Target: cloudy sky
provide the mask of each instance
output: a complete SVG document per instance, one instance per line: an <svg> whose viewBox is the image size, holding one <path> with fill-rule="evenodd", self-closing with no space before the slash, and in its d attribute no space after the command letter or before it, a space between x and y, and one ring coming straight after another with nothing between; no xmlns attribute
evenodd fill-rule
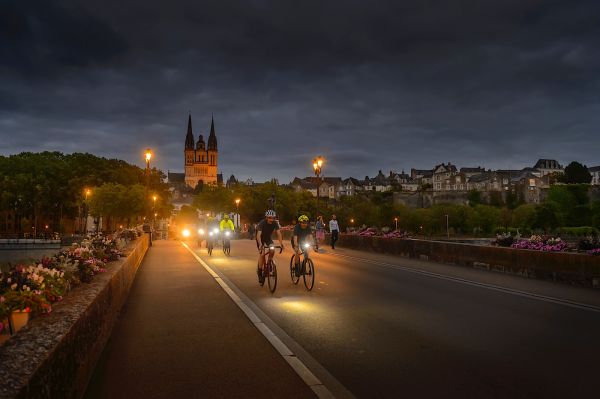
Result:
<svg viewBox="0 0 600 399"><path fill-rule="evenodd" d="M0 155L29 151L56 150L66 152L85 151L142 164L142 151L149 146L156 152L156 165L165 170L182 171L187 117L191 109L195 136L208 133L214 112L222 173L261 181L275 176L284 182L311 173L311 158L320 154L327 158L326 176L374 176L378 170L426 169L442 162L492 168L519 168L533 165L538 158L553 158L565 164L575 159L590 166L600 164L600 3L595 0L456 0L452 1L274 0L163 1L143 0L95 1L1 0L0 5Z"/></svg>

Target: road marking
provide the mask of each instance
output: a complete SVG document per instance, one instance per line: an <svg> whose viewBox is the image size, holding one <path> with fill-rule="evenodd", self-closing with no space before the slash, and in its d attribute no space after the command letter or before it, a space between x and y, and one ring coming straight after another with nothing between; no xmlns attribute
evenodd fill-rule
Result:
<svg viewBox="0 0 600 399"><path fill-rule="evenodd" d="M564 306L600 313L600 307L583 303L527 292L486 283L482 283L457 277L450 276L394 264L336 253L330 253L331 255L344 258L356 260L376 265L385 268L394 269L427 276L462 284L469 285L514 295Z"/></svg>
<svg viewBox="0 0 600 399"><path fill-rule="evenodd" d="M335 397L329 390L314 374L281 340L229 286L209 265L205 262L183 241L182 244L218 283L234 302L244 313L257 329L261 333L292 368L303 381L308 385L318 398L323 399L330 399Z"/></svg>

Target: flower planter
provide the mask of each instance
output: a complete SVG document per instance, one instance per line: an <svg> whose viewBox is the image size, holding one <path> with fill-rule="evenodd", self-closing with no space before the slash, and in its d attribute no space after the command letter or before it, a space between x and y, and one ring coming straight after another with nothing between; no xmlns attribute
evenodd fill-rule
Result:
<svg viewBox="0 0 600 399"><path fill-rule="evenodd" d="M13 311L10 316L11 333L14 334L17 332L27 324L29 320L30 313L27 311L17 310L19 311Z"/></svg>

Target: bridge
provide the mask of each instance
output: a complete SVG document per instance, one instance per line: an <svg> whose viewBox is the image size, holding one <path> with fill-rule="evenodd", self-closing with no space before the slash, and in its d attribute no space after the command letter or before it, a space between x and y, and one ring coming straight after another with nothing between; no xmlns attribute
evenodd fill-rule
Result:
<svg viewBox="0 0 600 399"><path fill-rule="evenodd" d="M128 298L86 392L85 398L178 397L336 397L340 398L363 397L592 397L598 393L594 384L600 352L600 298L597 291L484 271L343 248L312 255L316 269L315 287L311 292L291 282L289 272L290 248L276 255L280 281L274 294L257 284L256 267L257 252L253 240L233 240L231 257L216 249L211 256L194 244L171 240L154 242L139 269Z"/></svg>

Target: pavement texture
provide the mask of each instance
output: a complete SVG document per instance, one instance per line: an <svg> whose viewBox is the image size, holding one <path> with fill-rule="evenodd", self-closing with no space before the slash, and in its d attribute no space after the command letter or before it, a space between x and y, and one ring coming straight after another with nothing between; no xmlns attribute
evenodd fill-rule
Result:
<svg viewBox="0 0 600 399"><path fill-rule="evenodd" d="M312 398L316 396L192 255L178 241L155 241L149 250L139 270L129 296L88 387L85 398Z"/></svg>
<svg viewBox="0 0 600 399"><path fill-rule="evenodd" d="M327 253L311 253L317 271L314 290L308 293L302 284L293 285L289 276L289 244L282 255L276 254L279 276L277 291L272 296L266 288L257 286L253 268L256 263L256 248L251 240L232 241L231 257L226 257L218 250L209 258L204 249L195 250L215 270L221 273L271 319L293 342L282 339L291 349L297 343L311 358L304 363L316 362L356 397L365 398L417 397L422 398L538 398L597 397L599 391L596 382L600 350L600 292L593 290L480 270L352 250L323 248ZM575 301L592 307L572 307L559 301ZM328 380L317 373L322 382Z"/></svg>

